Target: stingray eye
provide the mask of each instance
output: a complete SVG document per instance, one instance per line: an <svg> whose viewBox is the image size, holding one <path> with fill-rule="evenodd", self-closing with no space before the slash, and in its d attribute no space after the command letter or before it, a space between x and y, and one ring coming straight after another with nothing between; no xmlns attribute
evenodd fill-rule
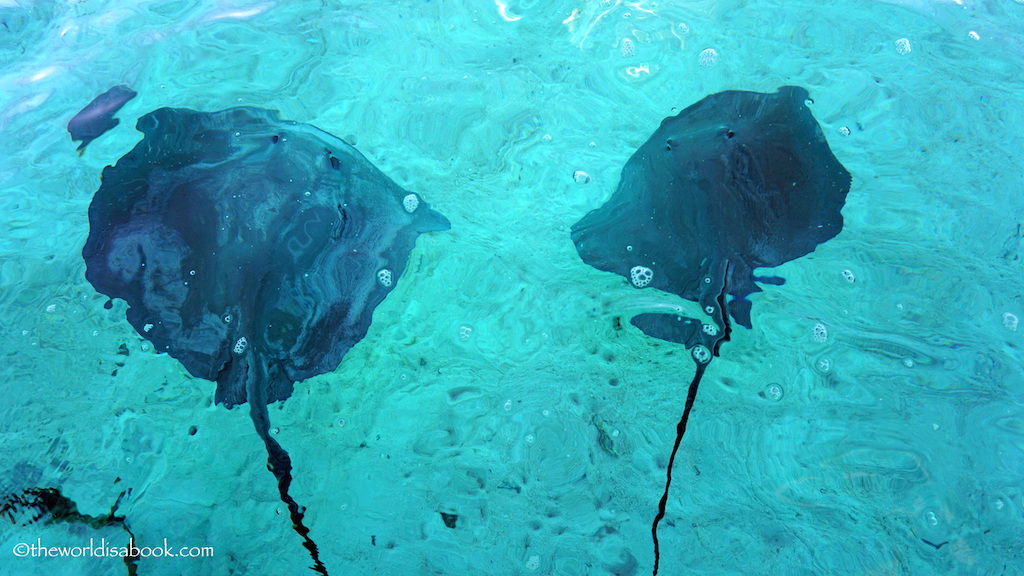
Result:
<svg viewBox="0 0 1024 576"><path fill-rule="evenodd" d="M726 137L730 139L734 137L735 136L735 132L731 130L727 130L725 134L726 134Z"/></svg>
<svg viewBox="0 0 1024 576"><path fill-rule="evenodd" d="M672 149L673 143L674 142L670 139L666 141L666 150L671 151Z"/></svg>

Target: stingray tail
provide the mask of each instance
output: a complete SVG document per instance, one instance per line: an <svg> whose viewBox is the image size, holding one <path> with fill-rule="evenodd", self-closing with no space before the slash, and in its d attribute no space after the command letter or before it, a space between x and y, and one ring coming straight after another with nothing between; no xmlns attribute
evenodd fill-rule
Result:
<svg viewBox="0 0 1024 576"><path fill-rule="evenodd" d="M286 504L294 529L303 540L303 545L309 552L313 561L311 569L323 576L328 576L327 569L321 561L317 545L309 535L310 530L303 522L305 508L300 506L288 493L292 479L292 468L289 453L271 436L269 414L267 405L264 381L270 376L263 371L254 373L250 372L247 379L248 399L251 416L258 434L263 441L268 453L268 468L276 479L281 500Z"/></svg>
<svg viewBox="0 0 1024 576"><path fill-rule="evenodd" d="M708 364L704 364L698 364L696 372L690 384L684 410L676 428L676 437L667 466L665 488L659 503L659 509L652 526L652 535L654 547L654 558L653 575L657 576L660 562L660 549L657 531L659 522L664 518L672 479L672 472L675 458L686 430L688 419L694 403L699 385Z"/></svg>
<svg viewBox="0 0 1024 576"><path fill-rule="evenodd" d="M710 363L710 358L705 362L698 361L695 373L689 387L684 409L676 428L676 436L667 466L664 492L659 502L658 511L652 523L652 535L654 550L653 576L657 576L660 563L660 546L658 536L658 525L665 515L671 485L674 462L687 428L688 420L696 398L700 382ZM723 280L720 285L712 284L701 297L701 303L711 307L713 321L719 328L718 333L704 340L713 356L718 356L721 344L730 338L731 328L729 320L729 311L726 296L729 290L728 279L732 271L732 264L726 261L723 273L716 275ZM695 346L698 338L692 334L687 341L679 341L689 348Z"/></svg>

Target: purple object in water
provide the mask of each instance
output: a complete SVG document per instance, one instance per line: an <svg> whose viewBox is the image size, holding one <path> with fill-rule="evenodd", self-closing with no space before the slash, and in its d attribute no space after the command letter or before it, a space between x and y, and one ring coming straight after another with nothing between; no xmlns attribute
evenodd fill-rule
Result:
<svg viewBox="0 0 1024 576"><path fill-rule="evenodd" d="M138 94L126 85L119 85L114 87L97 97L71 119L67 127L73 141L82 141L78 148L80 152L92 141L116 126L120 121L112 116L126 103Z"/></svg>

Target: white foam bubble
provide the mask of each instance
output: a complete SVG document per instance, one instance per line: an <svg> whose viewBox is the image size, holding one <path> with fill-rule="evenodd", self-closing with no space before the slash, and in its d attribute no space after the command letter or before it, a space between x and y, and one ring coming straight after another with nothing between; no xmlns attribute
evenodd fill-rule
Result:
<svg viewBox="0 0 1024 576"><path fill-rule="evenodd" d="M784 391L781 385L776 383L771 383L766 387L762 393L764 397L773 401L777 401L781 400L784 396Z"/></svg>
<svg viewBox="0 0 1024 576"><path fill-rule="evenodd" d="M653 271L649 268L642 266L634 266L630 272L630 277L634 286L638 288L642 288L648 285L653 278Z"/></svg>
<svg viewBox="0 0 1024 576"><path fill-rule="evenodd" d="M410 193L403 198L403 206L405 210L409 213L413 213L418 207L420 203L418 197L414 194Z"/></svg>
<svg viewBox="0 0 1024 576"><path fill-rule="evenodd" d="M816 361L815 368L820 374L825 375L831 372L832 368L832 362L830 358L824 357Z"/></svg>
<svg viewBox="0 0 1024 576"><path fill-rule="evenodd" d="M623 38L620 45L620 53L623 58L628 58L632 57L635 53L635 47L633 41L629 38Z"/></svg>
<svg viewBox="0 0 1024 576"><path fill-rule="evenodd" d="M700 364L705 364L711 360L711 354L707 347L702 345L698 345L693 348L692 353L693 358Z"/></svg>
<svg viewBox="0 0 1024 576"><path fill-rule="evenodd" d="M698 56L698 62L701 67L709 68L715 65L717 61L718 55L717 51L711 48L703 49Z"/></svg>
<svg viewBox="0 0 1024 576"><path fill-rule="evenodd" d="M1003 323L1004 327L1011 331L1016 331L1019 324L1019 320L1017 316L1009 312L1005 312L1002 316Z"/></svg>

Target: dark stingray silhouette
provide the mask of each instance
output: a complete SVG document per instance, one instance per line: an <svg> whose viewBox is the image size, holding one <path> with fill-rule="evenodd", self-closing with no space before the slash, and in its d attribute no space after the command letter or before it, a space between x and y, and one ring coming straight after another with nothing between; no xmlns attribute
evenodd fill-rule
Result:
<svg viewBox="0 0 1024 576"><path fill-rule="evenodd" d="M80 154L84 151L85 147L95 139L119 124L119 120L112 116L138 94L125 85L118 85L98 96L72 118L67 127L73 141L81 141L78 150Z"/></svg>
<svg viewBox="0 0 1024 576"><path fill-rule="evenodd" d="M705 321L676 314L643 313L630 321L649 336L686 345L697 363L668 467L665 490L652 528L655 550L655 575L659 560L657 526L664 514L674 461L700 382L708 364L730 332L730 317L744 327L751 328L751 303L745 297L762 289L756 283L783 284L782 278L753 276L755 268L777 266L805 255L840 232L843 223L841 212L852 178L830 150L823 133L807 107L808 93L800 87L783 87L773 94L729 90L709 96L664 121L651 138L637 150L623 169L618 189L604 205L588 214L572 227L572 237L582 259L591 266L625 276L637 288L654 287L699 303L708 317Z"/></svg>
<svg viewBox="0 0 1024 576"><path fill-rule="evenodd" d="M248 402L253 421L268 450L269 463L295 527L313 557L316 571L326 574L297 503L287 493L292 478L290 457L271 435L267 404L290 397L294 382L334 370L348 350L366 335L373 312L399 280L419 233L450 229L448 220L388 178L350 145L312 126L278 119L277 112L250 108L237 108L211 113L163 107L142 117L136 126L146 137L114 166L107 166L89 210L90 233L83 250L87 279L102 294L128 302L127 320L158 349L176 358L195 377L217 381L216 401L229 407Z"/></svg>

